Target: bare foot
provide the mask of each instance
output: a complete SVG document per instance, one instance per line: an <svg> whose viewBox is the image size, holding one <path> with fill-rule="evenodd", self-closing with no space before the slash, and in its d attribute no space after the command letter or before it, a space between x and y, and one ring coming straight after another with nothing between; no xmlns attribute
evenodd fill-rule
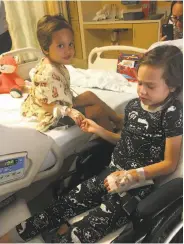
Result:
<svg viewBox="0 0 184 244"><path fill-rule="evenodd" d="M58 230L57 232L59 235L63 235L64 234L68 231L69 228L67 224L63 224Z"/></svg>

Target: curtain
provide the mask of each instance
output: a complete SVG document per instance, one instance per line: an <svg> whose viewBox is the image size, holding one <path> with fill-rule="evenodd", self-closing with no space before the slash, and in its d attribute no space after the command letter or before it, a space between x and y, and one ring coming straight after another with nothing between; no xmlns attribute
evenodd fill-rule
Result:
<svg viewBox="0 0 184 244"><path fill-rule="evenodd" d="M5 5L7 22L8 22L10 34L11 34L13 45L12 49L16 49L30 46L33 47L39 47L36 36L36 28L37 22L43 15L48 14L52 15L56 14L63 13L66 19L68 18L67 14L66 1L18 1L14 0L16 1L4 1Z"/></svg>
<svg viewBox="0 0 184 244"><path fill-rule="evenodd" d="M8 24L9 30L12 40L12 49L18 49L26 47L31 47L40 48L37 40L36 33L36 29L37 23L40 18L46 14L55 15L53 14L58 14L62 12L67 19L67 10L66 6L65 1L34 1L36 0L30 1L20 1L16 0L12 1L5 1L3 2L5 3L6 17ZM19 55L19 59L20 63L24 62L26 60L31 59L35 59L34 55L27 54Z"/></svg>
<svg viewBox="0 0 184 244"><path fill-rule="evenodd" d="M57 1L46 1L44 4L46 13L52 15L58 14L61 13L61 6L59 2Z"/></svg>
<svg viewBox="0 0 184 244"><path fill-rule="evenodd" d="M12 38L12 42L13 44L12 49L17 49L25 47L39 47L36 36L36 28L37 22L44 14L45 16L44 2L40 1L5 1L6 16L9 28L10 34Z"/></svg>
<svg viewBox="0 0 184 244"><path fill-rule="evenodd" d="M47 14L51 14L52 15L62 13L66 20L68 20L68 15L67 4L65 0L61 0L63 1L46 1L44 5L45 6L45 10Z"/></svg>

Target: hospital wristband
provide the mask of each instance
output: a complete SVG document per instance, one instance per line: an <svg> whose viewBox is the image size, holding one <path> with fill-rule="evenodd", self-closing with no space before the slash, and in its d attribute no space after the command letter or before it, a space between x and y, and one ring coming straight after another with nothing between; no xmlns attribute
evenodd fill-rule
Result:
<svg viewBox="0 0 184 244"><path fill-rule="evenodd" d="M136 170L136 171L140 181L145 181L146 179L144 168L139 168L137 169Z"/></svg>

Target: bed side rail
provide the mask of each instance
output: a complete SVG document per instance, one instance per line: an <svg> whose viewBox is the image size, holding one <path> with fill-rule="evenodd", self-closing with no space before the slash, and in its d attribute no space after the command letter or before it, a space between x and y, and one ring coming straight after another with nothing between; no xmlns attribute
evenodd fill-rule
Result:
<svg viewBox="0 0 184 244"><path fill-rule="evenodd" d="M43 56L41 50L31 47L25 47L27 48L18 49L7 52L2 55L9 55L18 57L18 66L17 73L24 79L29 79L29 73L32 68L36 66L39 61Z"/></svg>
<svg viewBox="0 0 184 244"><path fill-rule="evenodd" d="M105 46L103 47L97 47L92 50L89 55L88 62L88 68L91 69L99 69L116 71L117 67L117 59L113 59L101 58L102 53L109 51L126 51L138 53L144 53L148 50L144 49L130 46ZM94 59L94 55L97 55L96 59L93 62L92 60Z"/></svg>

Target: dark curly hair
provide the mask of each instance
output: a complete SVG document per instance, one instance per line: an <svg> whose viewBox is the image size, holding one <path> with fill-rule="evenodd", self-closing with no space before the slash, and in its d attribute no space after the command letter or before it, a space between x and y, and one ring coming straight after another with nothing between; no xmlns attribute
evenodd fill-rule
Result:
<svg viewBox="0 0 184 244"><path fill-rule="evenodd" d="M174 94L177 96L183 88L183 54L181 50L178 47L170 45L162 45L151 50L144 55L139 62L137 68L137 72L141 65L148 65L153 66L159 68L163 68L163 78L168 86L168 87L172 88L176 88Z"/></svg>
<svg viewBox="0 0 184 244"><path fill-rule="evenodd" d="M72 31L73 32L72 28L70 25L61 14L59 15L46 15L44 16L38 21L37 26L37 38L41 48L43 52L49 50L49 46L51 45L52 41L52 35L53 33L62 29L68 29Z"/></svg>

